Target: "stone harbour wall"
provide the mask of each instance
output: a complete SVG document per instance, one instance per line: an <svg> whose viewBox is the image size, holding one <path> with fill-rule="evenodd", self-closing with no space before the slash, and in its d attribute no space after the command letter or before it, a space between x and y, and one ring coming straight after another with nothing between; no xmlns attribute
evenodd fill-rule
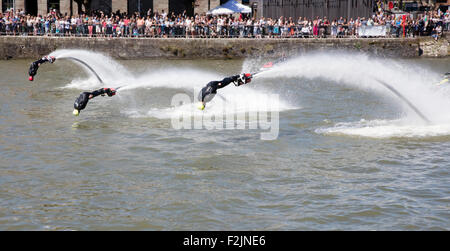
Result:
<svg viewBox="0 0 450 251"><path fill-rule="evenodd" d="M104 53L116 59L156 59L160 58L171 59L230 59L252 57L279 57L283 55L303 54L311 52L344 51L353 51L366 53L384 57L390 57L411 58L423 56L428 57L445 57L449 55L449 45L448 36L436 41L429 37L425 38L408 38L402 39L374 38L354 39L350 38L304 39L300 38L276 39L195 39L173 38L90 38L68 37L14 37L0 36L0 59L35 59L59 49L81 49Z"/></svg>
<svg viewBox="0 0 450 251"><path fill-rule="evenodd" d="M437 41L434 39L430 38L421 40L420 44L421 52L424 57L446 57L450 55L450 33L445 33L442 38L438 39Z"/></svg>

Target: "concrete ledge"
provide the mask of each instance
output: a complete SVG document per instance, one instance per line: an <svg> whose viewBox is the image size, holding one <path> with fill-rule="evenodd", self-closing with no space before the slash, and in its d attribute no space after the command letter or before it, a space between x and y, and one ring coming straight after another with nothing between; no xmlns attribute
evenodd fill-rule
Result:
<svg viewBox="0 0 450 251"><path fill-rule="evenodd" d="M420 45L423 57L434 57L432 58L441 57L446 57L450 56L450 33L448 32L443 34L442 38L438 39L437 41L434 39L430 38L421 40Z"/></svg>
<svg viewBox="0 0 450 251"><path fill-rule="evenodd" d="M278 57L282 55L301 54L314 51L338 50L363 52L379 56L409 58L418 57L424 52L428 52L430 46L434 46L431 38L412 38L400 39L378 38L371 39L367 38L362 39L346 38L332 39L334 38L320 39L309 38L305 39L300 38L278 39L213 39L155 38L90 38L68 37L12 37L0 36L0 59L33 59L50 53L58 49L84 49L104 53L114 58L123 59L156 59L160 58L173 59L195 59L199 58L214 59L228 59L263 56L268 57Z"/></svg>

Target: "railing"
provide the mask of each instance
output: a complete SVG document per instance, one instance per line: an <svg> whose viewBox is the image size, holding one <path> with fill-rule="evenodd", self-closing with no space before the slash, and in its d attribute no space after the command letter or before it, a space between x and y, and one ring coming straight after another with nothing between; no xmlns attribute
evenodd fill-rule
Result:
<svg viewBox="0 0 450 251"><path fill-rule="evenodd" d="M114 37L153 38L314 38L326 38L333 37L337 38L352 37L402 37L429 36L433 34L433 27L424 28L417 26L396 26L390 25L362 26L348 25L326 26L317 26L313 27L300 25L288 26L269 25L255 26L238 25L234 26L200 25L189 27L181 25L168 26L160 25L155 25L147 27L143 26L105 26L87 25L71 26L67 27L45 26L32 27L20 25L6 25L0 23L0 36L41 36L64 37ZM443 31L449 31L450 26L448 22L444 24Z"/></svg>

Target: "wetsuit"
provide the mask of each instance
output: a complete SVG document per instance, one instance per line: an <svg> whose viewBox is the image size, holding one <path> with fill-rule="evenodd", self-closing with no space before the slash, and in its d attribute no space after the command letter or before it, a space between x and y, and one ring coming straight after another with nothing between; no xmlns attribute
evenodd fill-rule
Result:
<svg viewBox="0 0 450 251"><path fill-rule="evenodd" d="M217 89L223 88L230 84L231 83L237 83L236 85L238 86L244 83L238 81L240 75L235 75L235 76L224 78L223 80L219 81L212 81L208 83L206 87L203 88L199 94L198 99L199 101L204 102L208 102L212 100L217 93Z"/></svg>
<svg viewBox="0 0 450 251"><path fill-rule="evenodd" d="M435 85L442 85L446 83L450 82L450 73L446 73L445 75L444 73L444 78L438 83Z"/></svg>
<svg viewBox="0 0 450 251"><path fill-rule="evenodd" d="M74 108L79 111L84 110L89 100L97 96L106 94L110 97L114 95L115 95L116 91L113 89L107 88L103 88L92 92L85 92L81 93L79 97L75 100L74 107Z"/></svg>
<svg viewBox="0 0 450 251"><path fill-rule="evenodd" d="M35 76L40 65L46 62L54 63L52 62L55 60L48 56L46 56L34 62L30 65L29 72L29 74L32 78L33 77Z"/></svg>

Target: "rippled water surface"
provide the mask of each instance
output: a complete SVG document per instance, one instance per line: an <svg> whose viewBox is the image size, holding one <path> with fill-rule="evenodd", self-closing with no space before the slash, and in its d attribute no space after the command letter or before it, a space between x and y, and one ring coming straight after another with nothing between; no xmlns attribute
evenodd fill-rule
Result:
<svg viewBox="0 0 450 251"><path fill-rule="evenodd" d="M450 71L450 59L408 60L377 59L361 55L315 54L294 58L256 77L248 86L237 87L231 85L219 91L226 101L217 96L203 113L195 109L195 104L172 105L172 98L179 93L193 101L197 91L208 82L245 71L256 71L265 60L195 61L115 61L95 53L72 51L54 52L60 58L53 64L42 65L34 83L27 80L28 60L0 61L0 230L450 230L450 86L437 86L443 72ZM239 121L238 115L248 108L279 116L279 131L275 140L261 140L261 134L269 130L259 126L257 118L244 117L245 129L228 128L174 129L172 118L192 110L191 119L221 113L225 108L230 108L225 123ZM78 118L72 115L74 99L83 91L122 86L115 97L98 97L92 100ZM375 76L392 85L432 121L426 124L405 103L373 80ZM107 83L101 84L81 66L67 59L66 55L75 56L89 63ZM266 105L274 100L278 102L275 108Z"/></svg>

